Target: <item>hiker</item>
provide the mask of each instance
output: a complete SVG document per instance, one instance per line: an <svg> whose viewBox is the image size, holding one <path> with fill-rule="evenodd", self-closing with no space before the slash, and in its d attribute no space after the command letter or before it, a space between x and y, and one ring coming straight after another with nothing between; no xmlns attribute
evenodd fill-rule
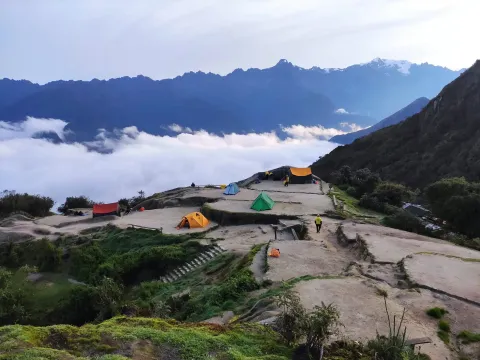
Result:
<svg viewBox="0 0 480 360"><path fill-rule="evenodd" d="M267 170L265 173L265 180L268 180L269 176L269 172Z"/></svg>
<svg viewBox="0 0 480 360"><path fill-rule="evenodd" d="M284 184L284 186L288 187L289 183L289 176L288 173L285 177Z"/></svg>
<svg viewBox="0 0 480 360"><path fill-rule="evenodd" d="M194 188L196 187L194 186L196 186L194 182L192 182L191 187Z"/></svg>
<svg viewBox="0 0 480 360"><path fill-rule="evenodd" d="M321 229L322 225L322 220L320 216L321 215L317 215L317 216L315 219L316 230L318 234L319 233Z"/></svg>
<svg viewBox="0 0 480 360"><path fill-rule="evenodd" d="M186 219L185 222L184 227L189 228L190 228L190 225L188 219Z"/></svg>
<svg viewBox="0 0 480 360"><path fill-rule="evenodd" d="M125 211L123 216L127 215L131 212L131 208L130 205L127 205L127 207Z"/></svg>

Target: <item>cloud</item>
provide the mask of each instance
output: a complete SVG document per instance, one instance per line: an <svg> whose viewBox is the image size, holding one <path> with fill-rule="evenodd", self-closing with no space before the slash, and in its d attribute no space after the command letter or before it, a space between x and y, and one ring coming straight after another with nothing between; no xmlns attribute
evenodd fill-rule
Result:
<svg viewBox="0 0 480 360"><path fill-rule="evenodd" d="M355 132L369 127L371 126L365 127L363 127L354 123L342 122L341 121L340 126L343 128L347 128L350 130L346 132Z"/></svg>
<svg viewBox="0 0 480 360"><path fill-rule="evenodd" d="M70 132L64 128L69 124L63 120L53 119L42 119L30 117L27 117L25 121L17 123L11 123L0 121L0 141L16 138L29 138L38 135L52 133L56 134L61 140L65 140L65 135Z"/></svg>
<svg viewBox="0 0 480 360"><path fill-rule="evenodd" d="M340 114L349 114L349 112L342 108L338 108L340 109L335 110L335 113Z"/></svg>
<svg viewBox="0 0 480 360"><path fill-rule="evenodd" d="M183 127L175 123L170 125L169 124L168 129L169 129L174 132L179 133L192 133L192 129L188 127Z"/></svg>
<svg viewBox="0 0 480 360"><path fill-rule="evenodd" d="M294 125L289 127L283 127L282 131L291 136L295 138L302 139L322 139L327 140L334 136L339 135L345 134L347 132L333 128L326 128L320 125L316 126L308 127L301 125Z"/></svg>
<svg viewBox="0 0 480 360"><path fill-rule="evenodd" d="M43 131L57 131L62 134L61 120L29 119L16 125L2 122L2 128L11 132L0 140L0 190L8 189L51 196L58 203L63 202L67 196L86 195L97 201L108 202L135 195L137 191L143 190L148 194L191 184L220 184L243 179L257 172L283 165L307 166L323 155L334 149L338 145L312 137L306 133L302 136L294 136L287 132L288 137L282 141L274 132L262 133L214 135L204 131L192 133L181 133L175 136L157 136L140 131L133 126L109 132L102 128L94 141L87 143L54 143L43 139L28 137L27 134L37 133L39 128ZM32 130L31 123L43 125Z"/></svg>

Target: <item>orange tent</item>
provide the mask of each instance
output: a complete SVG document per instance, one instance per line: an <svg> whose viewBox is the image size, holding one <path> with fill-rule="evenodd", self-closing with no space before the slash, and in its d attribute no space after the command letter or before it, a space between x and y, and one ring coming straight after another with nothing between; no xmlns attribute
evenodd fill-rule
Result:
<svg viewBox="0 0 480 360"><path fill-rule="evenodd" d="M110 215L115 215L119 216L120 208L119 204L117 201L116 203L104 204L95 204L93 207L93 213L92 211L93 217L94 217Z"/></svg>
<svg viewBox="0 0 480 360"><path fill-rule="evenodd" d="M275 248L274 248L270 250L269 255L271 257L276 257L276 258L280 257L280 253L279 249Z"/></svg>
<svg viewBox="0 0 480 360"><path fill-rule="evenodd" d="M209 225L209 221L204 215L199 212L194 212L184 216L178 225L177 228L178 229L185 227L188 220L189 227L192 228L203 228Z"/></svg>

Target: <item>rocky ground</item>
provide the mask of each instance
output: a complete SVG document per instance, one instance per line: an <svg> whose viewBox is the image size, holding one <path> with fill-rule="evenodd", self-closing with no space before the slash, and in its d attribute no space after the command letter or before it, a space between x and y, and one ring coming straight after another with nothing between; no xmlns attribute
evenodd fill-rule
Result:
<svg viewBox="0 0 480 360"><path fill-rule="evenodd" d="M318 185L292 185L285 187L279 182L265 181L242 190L236 196L226 196L221 189L181 189L147 200L146 207L153 209L119 218L103 218L52 216L42 219L14 219L0 224L0 241L18 241L44 237L54 238L62 234L70 234L109 223L122 227L133 225L164 229L164 233L175 234L198 231L206 231L205 243L215 239L228 251L246 253L256 244L263 244L280 249L281 257L265 259L266 250L258 252L251 266L257 281L269 280L274 283L306 276L295 285L305 307L311 309L322 302L337 304L340 310L344 336L360 340L374 337L377 331L384 334L388 329L383 295L387 295L387 302L390 313L398 315L406 308L405 322L408 337L430 337L433 343L422 345L422 350L434 359L456 359L459 349L468 353L469 347L460 345L455 336L463 329L480 333L480 252L460 247L447 242L380 226L333 219L323 215L324 224L320 233L316 233L313 214L325 214L333 210L332 200L326 195L321 193ZM190 212L199 211L204 201L219 212L258 214L249 207L261 190L267 192L276 203L274 208L261 214L286 215L295 216L296 220L282 220L276 239L273 227L269 224L224 225L220 227L212 221L207 229L175 229L182 216ZM447 345L437 337L438 321L427 316L426 310L436 306L448 309L446 319L452 324L451 345ZM290 227L302 223L305 235L304 240L295 240ZM257 321L276 315L270 308L267 313L249 320ZM265 273L266 262L269 268Z"/></svg>

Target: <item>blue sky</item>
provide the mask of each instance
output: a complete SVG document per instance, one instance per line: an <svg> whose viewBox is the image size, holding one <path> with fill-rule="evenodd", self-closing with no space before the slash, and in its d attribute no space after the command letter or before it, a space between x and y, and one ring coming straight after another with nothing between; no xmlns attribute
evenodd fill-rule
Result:
<svg viewBox="0 0 480 360"><path fill-rule="evenodd" d="M191 71L199 70L224 74L237 68L268 67L285 58L300 66L341 67L369 61L376 57L431 63L457 69L470 66L480 55L480 47L476 38L480 31L480 23L476 17L480 11L480 2L476 0L277 0L81 0L2 0L0 4L0 78L28 79L40 83L58 79L76 79L107 78L142 74L157 79L172 77Z"/></svg>

